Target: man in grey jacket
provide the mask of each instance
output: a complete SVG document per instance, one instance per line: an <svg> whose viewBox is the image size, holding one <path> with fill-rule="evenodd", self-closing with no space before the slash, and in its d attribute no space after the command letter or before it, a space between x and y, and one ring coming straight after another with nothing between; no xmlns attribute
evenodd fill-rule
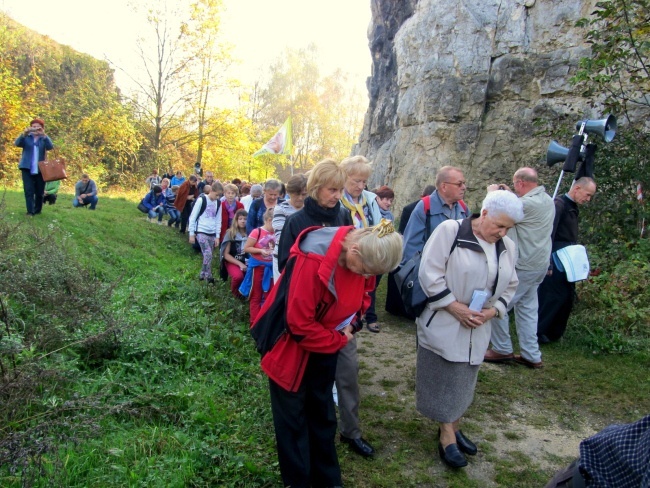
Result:
<svg viewBox="0 0 650 488"><path fill-rule="evenodd" d="M90 205L89 210L95 210L98 201L97 192L97 185L93 180L89 178L89 175L84 173L79 181L75 185L75 197L72 202L74 207Z"/></svg>
<svg viewBox="0 0 650 488"><path fill-rule="evenodd" d="M486 352L484 360L488 362L504 362L514 360L533 369L541 368L543 364L537 338L538 300L537 288L544 279L548 268L551 250L551 236L555 212L553 200L545 191L544 187L538 185L538 173L532 168L525 167L517 170L513 177L514 192L520 197L524 211L524 219L515 225L508 234L517 245L518 255L516 270L519 281L516 293L509 305L509 309L515 308L516 327L520 345L521 355L514 355L509 329L508 315L493 319L491 336L492 348ZM487 191L493 191L508 186L502 185L490 185Z"/></svg>

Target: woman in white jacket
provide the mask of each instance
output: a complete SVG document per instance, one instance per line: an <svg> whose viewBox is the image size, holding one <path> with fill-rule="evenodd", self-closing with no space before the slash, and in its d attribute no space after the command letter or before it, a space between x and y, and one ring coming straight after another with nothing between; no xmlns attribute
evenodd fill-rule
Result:
<svg viewBox="0 0 650 488"><path fill-rule="evenodd" d="M420 284L431 301L416 321L418 341L416 384L416 399L418 412L440 423L439 455L448 465L458 468L468 465L464 454L474 455L477 451L476 445L464 436L459 427L460 418L472 403L479 368L490 340L490 319L507 314L508 303L514 295L518 282L515 270L516 254L515 243L506 236L506 231L523 218L522 204L514 194L506 191L490 192L484 200L480 214L461 221L449 220L438 226L424 247L419 273ZM476 294L484 296L478 303L471 303Z"/></svg>

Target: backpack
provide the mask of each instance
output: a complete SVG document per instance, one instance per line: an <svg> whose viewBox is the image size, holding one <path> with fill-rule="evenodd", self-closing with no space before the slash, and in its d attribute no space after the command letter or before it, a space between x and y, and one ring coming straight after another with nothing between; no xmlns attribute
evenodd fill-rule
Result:
<svg viewBox="0 0 650 488"><path fill-rule="evenodd" d="M422 251L419 251L398 270L393 276L395 282L399 291L405 315L409 319L414 320L423 312L427 304L431 302L432 298L427 296L422 287L419 281L419 273ZM429 217L426 202L425 207L427 213L426 230L428 241L429 227ZM450 255L457 246L458 240L456 235L450 250Z"/></svg>
<svg viewBox="0 0 650 488"><path fill-rule="evenodd" d="M289 284L296 259L293 255L288 261L285 267L280 279L276 285L277 291L273 303L263 314L258 316L250 329L250 333L255 341L257 351L263 356L268 353L282 336L289 331L286 316L286 311L288 307Z"/></svg>

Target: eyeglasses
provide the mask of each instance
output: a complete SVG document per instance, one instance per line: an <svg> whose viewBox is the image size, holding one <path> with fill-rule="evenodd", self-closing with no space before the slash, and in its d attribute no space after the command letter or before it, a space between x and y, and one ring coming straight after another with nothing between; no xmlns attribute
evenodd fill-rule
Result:
<svg viewBox="0 0 650 488"><path fill-rule="evenodd" d="M456 186L460 188L461 187L466 186L466 182L465 181L461 181L459 182L455 182L457 183L451 182L445 182L443 183L448 184Z"/></svg>

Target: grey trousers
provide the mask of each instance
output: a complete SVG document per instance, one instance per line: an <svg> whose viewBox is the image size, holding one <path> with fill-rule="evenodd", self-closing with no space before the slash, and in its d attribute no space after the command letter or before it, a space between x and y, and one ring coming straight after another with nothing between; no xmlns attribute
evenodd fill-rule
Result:
<svg viewBox="0 0 650 488"><path fill-rule="evenodd" d="M356 336L343 348L339 351L336 370L335 380L338 398L339 422L339 431L341 435L349 438L356 439L361 437L361 432L358 413L360 400L360 396L358 379L359 365L357 350L357 341Z"/></svg>
<svg viewBox="0 0 650 488"><path fill-rule="evenodd" d="M515 294L509 305L509 311L514 307L515 313L515 320L521 354L526 360L537 363L541 361L541 354L537 338L538 306L538 297L537 290L546 275L547 268L539 270L527 271L516 269L517 275L520 280ZM493 350L501 354L509 354L513 352L513 345L510 337L508 315L503 316L505 317L492 319L491 341L493 345Z"/></svg>

